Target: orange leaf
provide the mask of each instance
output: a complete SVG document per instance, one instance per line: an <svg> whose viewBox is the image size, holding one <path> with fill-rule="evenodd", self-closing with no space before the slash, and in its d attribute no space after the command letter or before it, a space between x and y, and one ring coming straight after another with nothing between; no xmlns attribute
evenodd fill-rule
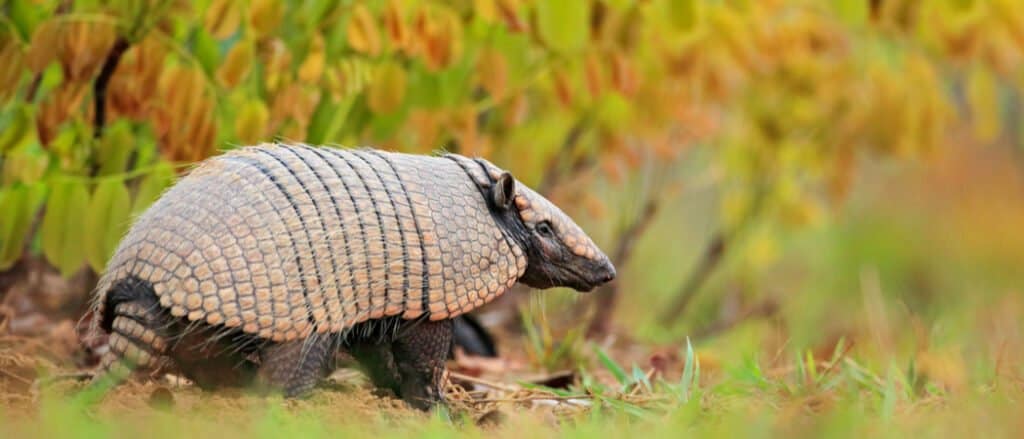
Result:
<svg viewBox="0 0 1024 439"><path fill-rule="evenodd" d="M27 57L27 65L34 74L39 74L53 61L56 54L55 50L60 40L60 33L57 21L51 19L39 24L33 33L29 46Z"/></svg>
<svg viewBox="0 0 1024 439"><path fill-rule="evenodd" d="M436 71L445 68L461 55L462 41L462 24L458 17L449 9L439 6L421 8L415 18L413 27L416 35L415 39L418 43L417 51L429 69Z"/></svg>
<svg viewBox="0 0 1024 439"><path fill-rule="evenodd" d="M522 32L528 29L527 24L520 18L519 9L519 4L518 0L496 0L499 12L502 19L508 28L514 32Z"/></svg>
<svg viewBox="0 0 1024 439"><path fill-rule="evenodd" d="M611 68L611 82L615 89L627 97L631 96L636 92L637 84L637 78L630 61L621 51L615 51L610 58Z"/></svg>
<svg viewBox="0 0 1024 439"><path fill-rule="evenodd" d="M600 95L603 84L602 83L602 66L600 58L597 52L591 52L587 55L584 66L587 87L592 96L596 97Z"/></svg>
<svg viewBox="0 0 1024 439"><path fill-rule="evenodd" d="M111 115L121 115L139 120L145 118L151 106L155 95L167 52L163 44L156 37L150 36L130 48L124 55L110 81L108 89L108 105Z"/></svg>
<svg viewBox="0 0 1024 439"><path fill-rule="evenodd" d="M560 103L566 107L571 107L573 100L573 94L571 82L568 74L563 70L556 70L552 72L552 77L555 93Z"/></svg>
<svg viewBox="0 0 1024 439"><path fill-rule="evenodd" d="M114 42L115 36L113 25L103 22L67 22L59 27L60 30L56 54L59 61L61 62L66 80L73 82L86 81L90 80L107 57L108 53Z"/></svg>
<svg viewBox="0 0 1024 439"><path fill-rule="evenodd" d="M392 0L388 4L384 12L383 22L388 35L391 47L404 50L407 50L407 42L409 35L407 26L399 6L400 1Z"/></svg>
<svg viewBox="0 0 1024 439"><path fill-rule="evenodd" d="M80 114L82 101L87 88L87 84L64 82L51 92L41 104L36 122L40 142L45 146L55 137L61 124L68 119L71 114Z"/></svg>
<svg viewBox="0 0 1024 439"><path fill-rule="evenodd" d="M508 74L508 68L506 59L499 51L493 48L487 48L482 51L477 63L477 75L478 81L490 95L496 98L500 98L504 96L507 88Z"/></svg>

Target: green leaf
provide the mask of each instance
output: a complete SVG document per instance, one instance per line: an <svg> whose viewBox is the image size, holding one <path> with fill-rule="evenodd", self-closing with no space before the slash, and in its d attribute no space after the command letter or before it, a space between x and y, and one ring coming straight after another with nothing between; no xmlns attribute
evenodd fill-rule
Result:
<svg viewBox="0 0 1024 439"><path fill-rule="evenodd" d="M34 138L34 116L32 107L29 105L18 105L15 109L0 115L0 154L21 145L28 139Z"/></svg>
<svg viewBox="0 0 1024 439"><path fill-rule="evenodd" d="M134 216L139 214L151 205L173 181L175 176L174 170L170 164L166 162L161 162L154 166L156 167L142 179L131 208L131 214Z"/></svg>
<svg viewBox="0 0 1024 439"><path fill-rule="evenodd" d="M75 179L59 179L52 182L51 193L46 205L46 212L41 229L42 248L44 254L50 262L58 268L63 276L68 277L73 274L81 267L85 256L83 238L86 233L84 222L81 217L89 206L89 193L82 181Z"/></svg>
<svg viewBox="0 0 1024 439"><path fill-rule="evenodd" d="M85 237L86 256L90 265L97 273L101 272L112 255L129 224L131 202L129 192L120 179L104 179L98 184L90 202L85 220L86 228L89 232Z"/></svg>
<svg viewBox="0 0 1024 439"><path fill-rule="evenodd" d="M5 15L19 32L22 40L26 41L30 40L32 33L39 22L52 13L49 8L41 7L28 0L11 0L4 5L6 10Z"/></svg>
<svg viewBox="0 0 1024 439"><path fill-rule="evenodd" d="M220 50L217 41L206 31L204 27L198 26L195 31L193 43L193 52L196 58L208 75L214 75L220 63Z"/></svg>
<svg viewBox="0 0 1024 439"><path fill-rule="evenodd" d="M687 337L686 342L687 343L685 355L684 369L680 383L681 391L681 397L684 402L689 400L691 388L694 382L696 367L696 357L691 343L689 337Z"/></svg>
<svg viewBox="0 0 1024 439"><path fill-rule="evenodd" d="M9 268L20 258L32 222L45 194L45 187L41 183L31 185L21 185L0 189L0 212L5 212L0 217L0 272Z"/></svg>
<svg viewBox="0 0 1024 439"><path fill-rule="evenodd" d="M557 52L566 53L578 51L583 48L588 39L589 2L582 0L565 0L561 1L545 1L537 2L537 13L538 31L541 38L548 47Z"/></svg>
<svg viewBox="0 0 1024 439"><path fill-rule="evenodd" d="M696 0L667 0L668 17L672 26L681 31L688 31L694 28L698 19L698 5Z"/></svg>
<svg viewBox="0 0 1024 439"><path fill-rule="evenodd" d="M354 102L355 102L355 97L346 97L335 103L330 99L321 99L311 119L310 125L307 131L306 141L311 144L336 143L340 140L339 136Z"/></svg>
<svg viewBox="0 0 1024 439"><path fill-rule="evenodd" d="M851 25L858 26L866 24L869 16L869 2L862 0L835 0L832 4L839 18Z"/></svg>
<svg viewBox="0 0 1024 439"><path fill-rule="evenodd" d="M130 122L124 119L119 119L104 130L102 140L98 145L96 152L97 158L100 164L99 175L107 175L125 172L129 158L136 144L134 140Z"/></svg>
<svg viewBox="0 0 1024 439"><path fill-rule="evenodd" d="M605 368L609 370L620 384L625 385L628 383L628 375L621 366L608 356L608 354L602 349L598 348L597 351L598 358Z"/></svg>

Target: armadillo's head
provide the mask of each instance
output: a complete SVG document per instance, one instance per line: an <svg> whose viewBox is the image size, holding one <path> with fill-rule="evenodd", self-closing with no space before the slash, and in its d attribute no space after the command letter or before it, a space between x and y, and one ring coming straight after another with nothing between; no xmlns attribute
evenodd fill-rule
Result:
<svg viewBox="0 0 1024 439"><path fill-rule="evenodd" d="M515 228L513 232L527 256L527 269L518 281L535 288L546 288L564 286L581 291L588 291L615 278L616 271L609 259L592 241L574 221L548 200L524 185L520 184L508 173L504 172L497 178L490 190L493 206L505 212L512 220L506 227Z"/></svg>

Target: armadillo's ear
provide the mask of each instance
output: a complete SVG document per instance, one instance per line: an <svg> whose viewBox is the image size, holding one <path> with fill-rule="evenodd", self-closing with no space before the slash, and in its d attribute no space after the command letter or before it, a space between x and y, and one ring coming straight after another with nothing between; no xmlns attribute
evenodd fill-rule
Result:
<svg viewBox="0 0 1024 439"><path fill-rule="evenodd" d="M503 172L493 184L491 190L491 194L492 200L495 206L500 209L505 210L509 209L513 204L515 193L515 179L507 172Z"/></svg>

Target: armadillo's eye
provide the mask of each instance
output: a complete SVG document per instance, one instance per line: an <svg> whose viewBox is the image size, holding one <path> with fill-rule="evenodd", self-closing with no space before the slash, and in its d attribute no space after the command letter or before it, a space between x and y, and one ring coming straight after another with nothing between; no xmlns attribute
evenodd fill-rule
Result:
<svg viewBox="0 0 1024 439"><path fill-rule="evenodd" d="M544 237L550 238L554 236L554 232L549 221L543 221L534 226L537 233Z"/></svg>

